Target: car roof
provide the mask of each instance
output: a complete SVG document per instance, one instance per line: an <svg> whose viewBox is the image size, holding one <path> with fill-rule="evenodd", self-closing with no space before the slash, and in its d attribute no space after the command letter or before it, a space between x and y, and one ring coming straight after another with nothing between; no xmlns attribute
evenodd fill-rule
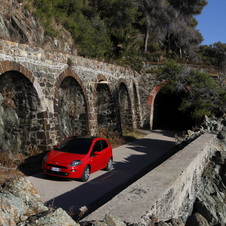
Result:
<svg viewBox="0 0 226 226"><path fill-rule="evenodd" d="M74 138L76 139L74 140L91 140L100 139L104 139L105 141L105 138L92 136L71 136L67 138L69 138L73 137Z"/></svg>

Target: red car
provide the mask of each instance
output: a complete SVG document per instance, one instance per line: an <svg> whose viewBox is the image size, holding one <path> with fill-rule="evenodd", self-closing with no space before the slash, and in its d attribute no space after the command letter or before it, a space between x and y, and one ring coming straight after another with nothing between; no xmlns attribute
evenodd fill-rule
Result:
<svg viewBox="0 0 226 226"><path fill-rule="evenodd" d="M47 153L43 159L42 165L42 169L43 173L50 175L61 177L70 178L79 178L83 181L88 181L90 173L92 173L101 169L104 169L108 171L112 168L113 157L112 153L112 149L109 143L105 138L89 137L84 137L72 136L67 138L60 143L56 146L54 146L54 149Z"/></svg>

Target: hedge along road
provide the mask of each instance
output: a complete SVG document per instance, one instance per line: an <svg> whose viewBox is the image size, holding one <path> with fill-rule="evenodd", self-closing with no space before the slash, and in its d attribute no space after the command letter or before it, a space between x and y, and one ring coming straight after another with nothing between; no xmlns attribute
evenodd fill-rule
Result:
<svg viewBox="0 0 226 226"><path fill-rule="evenodd" d="M108 201L125 188L149 171L154 168L173 154L175 153L174 148L174 140L175 132L169 131L159 131L161 130L152 132L143 138L117 148L113 149L113 169L107 172L103 170L91 174L89 180L85 183L81 181L47 176L42 173L27 177L41 196L43 201L47 203L47 206L60 207L67 211L75 213L74 214L75 221L79 213L79 209L83 206L87 206L88 210L87 214L89 214L100 206Z"/></svg>

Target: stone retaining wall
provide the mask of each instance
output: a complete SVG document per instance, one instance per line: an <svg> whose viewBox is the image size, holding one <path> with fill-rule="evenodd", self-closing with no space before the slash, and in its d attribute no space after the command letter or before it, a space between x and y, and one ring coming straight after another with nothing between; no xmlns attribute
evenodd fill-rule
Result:
<svg viewBox="0 0 226 226"><path fill-rule="evenodd" d="M67 136L76 134L89 135L98 135L100 126L105 127L114 128L115 131L121 132L121 122L126 120L122 113L126 111L129 115L129 126L134 129L142 127L142 112L140 109L140 98L138 82L139 78L138 74L127 68L107 63L52 51L33 46L0 40L0 92L4 99L10 92L16 94L10 100L15 106L15 115L21 114L18 121L18 128L12 125L8 125L14 129L15 135L13 139L18 141L18 149L21 149L22 143L26 143L27 146L32 145L36 145L41 149L46 151L51 150L52 146L60 141ZM1 126L1 116L0 119L0 149L4 149L5 152L12 148L12 143L9 139L1 141L1 137L5 137L5 127ZM36 129L31 131L34 134L25 141L20 141L20 137L25 136L24 133L28 128L33 128L35 123ZM19 87L26 87L31 90L34 97L31 101L31 95ZM22 114L20 109L24 110L24 105L26 105L27 114ZM6 142L10 144L5 148L3 144ZM127 112L124 108L126 106L130 108ZM11 81L17 81L17 86ZM124 88L125 92L120 91L122 87ZM66 89L65 84L71 86ZM106 96L104 102L102 96ZM99 83L100 81L105 82L104 84ZM123 98L122 95L128 95ZM136 120L138 119L138 126ZM3 91L7 88L6 92Z"/></svg>

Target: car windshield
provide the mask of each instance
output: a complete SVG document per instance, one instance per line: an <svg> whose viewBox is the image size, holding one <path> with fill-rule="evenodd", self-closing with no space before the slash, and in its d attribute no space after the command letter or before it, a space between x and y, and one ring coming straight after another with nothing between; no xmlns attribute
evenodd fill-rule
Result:
<svg viewBox="0 0 226 226"><path fill-rule="evenodd" d="M70 153L79 154L84 154L84 155L88 153L92 143L92 140L90 139L79 139L75 137L72 137L65 140L57 146L54 150Z"/></svg>

